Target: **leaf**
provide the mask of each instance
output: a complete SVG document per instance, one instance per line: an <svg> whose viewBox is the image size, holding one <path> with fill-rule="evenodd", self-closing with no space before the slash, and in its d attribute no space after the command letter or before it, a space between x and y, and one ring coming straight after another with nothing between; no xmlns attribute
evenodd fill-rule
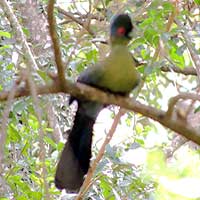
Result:
<svg viewBox="0 0 200 200"><path fill-rule="evenodd" d="M0 29L0 36L6 37L7 38L11 38L11 34L9 32L1 31Z"/></svg>
<svg viewBox="0 0 200 200"><path fill-rule="evenodd" d="M25 144L21 152L24 156L28 156L28 154L29 156L28 151L30 147L30 142L28 141L23 142L25 143Z"/></svg>
<svg viewBox="0 0 200 200"><path fill-rule="evenodd" d="M168 13L173 11L174 9L173 4L170 2L166 2L168 1L162 3L164 4L162 5L164 9L164 11Z"/></svg>
<svg viewBox="0 0 200 200"><path fill-rule="evenodd" d="M50 79L46 72L41 70L37 70L38 75L46 82L51 80Z"/></svg>
<svg viewBox="0 0 200 200"><path fill-rule="evenodd" d="M28 199L24 196L19 195L16 199L17 200L26 200Z"/></svg>
<svg viewBox="0 0 200 200"><path fill-rule="evenodd" d="M17 113L21 113L20 114L24 111L25 111L26 107L27 107L25 102L23 101L25 100L20 100L16 102L13 107L13 111Z"/></svg>
<svg viewBox="0 0 200 200"><path fill-rule="evenodd" d="M41 192L31 191L28 193L29 198L35 200L41 200L42 198L42 193Z"/></svg>
<svg viewBox="0 0 200 200"><path fill-rule="evenodd" d="M151 44L152 44L156 46L158 45L159 37L157 33L158 32L151 28L147 28L149 29L145 30L144 35L145 39Z"/></svg>
<svg viewBox="0 0 200 200"><path fill-rule="evenodd" d="M194 113L200 112L200 106L199 106L195 109Z"/></svg>
<svg viewBox="0 0 200 200"><path fill-rule="evenodd" d="M0 51L7 50L5 49L10 49L11 47L11 45L4 45L0 47Z"/></svg>
<svg viewBox="0 0 200 200"><path fill-rule="evenodd" d="M184 56L177 54L181 52L178 52L178 48L172 47L171 45L170 53L169 53L172 60L182 69L184 69L185 65L184 57L182 57Z"/></svg>
<svg viewBox="0 0 200 200"><path fill-rule="evenodd" d="M46 136L45 136L44 140L48 145L49 143L52 147L56 148L57 145L56 144L52 139Z"/></svg>
<svg viewBox="0 0 200 200"><path fill-rule="evenodd" d="M12 70L14 68L14 64L12 63L10 63L10 64L6 66L7 71L8 70Z"/></svg>
<svg viewBox="0 0 200 200"><path fill-rule="evenodd" d="M39 124L37 119L36 116L32 115L29 115L28 123L31 128L33 128L33 130L37 130L39 128Z"/></svg>
<svg viewBox="0 0 200 200"><path fill-rule="evenodd" d="M194 2L198 5L200 5L200 0L194 0Z"/></svg>
<svg viewBox="0 0 200 200"><path fill-rule="evenodd" d="M145 40L144 38L139 38L135 39L131 44L132 49L133 48L137 48L139 46L144 44Z"/></svg>
<svg viewBox="0 0 200 200"><path fill-rule="evenodd" d="M16 142L21 140L21 137L18 130L17 131L17 127L12 123L10 123L7 130L9 138L12 142Z"/></svg>
<svg viewBox="0 0 200 200"><path fill-rule="evenodd" d="M28 29L23 27L22 29L25 35L28 37L30 36L30 33Z"/></svg>
<svg viewBox="0 0 200 200"><path fill-rule="evenodd" d="M64 147L65 144L61 142L60 141L57 145L58 152L59 151L61 151Z"/></svg>

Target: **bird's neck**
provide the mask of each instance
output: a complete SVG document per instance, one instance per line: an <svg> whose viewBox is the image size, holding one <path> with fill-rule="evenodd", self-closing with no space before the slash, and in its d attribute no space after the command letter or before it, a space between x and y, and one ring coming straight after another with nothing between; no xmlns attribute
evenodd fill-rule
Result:
<svg viewBox="0 0 200 200"><path fill-rule="evenodd" d="M111 47L110 53L108 57L109 58L113 60L114 61L118 61L118 60L122 62L124 61L126 64L127 60L126 62L127 57L131 57L130 56L129 50L127 46L122 44L113 44Z"/></svg>
<svg viewBox="0 0 200 200"><path fill-rule="evenodd" d="M122 76L122 78L127 78L126 75L126 74L130 72L130 69L132 72L133 66L133 60L128 48L126 45L124 45L118 44L120 45L115 45L111 46L111 50L108 56L105 60L105 63L107 74L110 70L110 74L115 74L115 76Z"/></svg>
<svg viewBox="0 0 200 200"><path fill-rule="evenodd" d="M124 38L118 38L111 36L110 39L110 44L111 48L117 46L121 45L126 46L128 45L129 40L128 40Z"/></svg>

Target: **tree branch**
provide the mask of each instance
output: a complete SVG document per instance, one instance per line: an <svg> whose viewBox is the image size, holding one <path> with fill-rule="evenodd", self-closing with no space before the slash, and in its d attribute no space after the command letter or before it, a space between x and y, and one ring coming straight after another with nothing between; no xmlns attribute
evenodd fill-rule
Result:
<svg viewBox="0 0 200 200"><path fill-rule="evenodd" d="M168 106L168 111L167 109L166 115L169 117L171 117L174 110L174 107L179 100L181 99L185 100L190 99L194 101L200 101L200 96L198 94L190 93L181 93L176 96L171 98L170 98Z"/></svg>
<svg viewBox="0 0 200 200"><path fill-rule="evenodd" d="M183 69L178 68L180 67L173 66L167 67L169 66L162 66L161 69L161 71L166 72L174 72L179 73L185 75L192 75L197 76L197 72L196 72L195 68L191 67L187 67Z"/></svg>
<svg viewBox="0 0 200 200"><path fill-rule="evenodd" d="M7 99L7 103L4 109L3 114L1 117L2 118L0 130L0 139L1 143L0 150L0 174L2 174L2 166L4 155L4 148L6 140L6 134L8 118L10 111L10 109L12 105L16 90L17 86L18 83L16 82L11 89L8 94Z"/></svg>
<svg viewBox="0 0 200 200"><path fill-rule="evenodd" d="M116 95L104 92L100 90L83 84L77 83L73 83L66 80L64 85L65 86L63 91L59 86L59 82L57 81L49 85L39 86L37 88L37 94L44 94L64 92L65 93L69 93L73 96L79 98L84 98L89 99L93 101L97 101L106 104L112 104L117 105L132 111L139 113L156 121L157 121L166 127L185 137L190 140L200 145L200 136L198 132L188 124L178 119L173 119L168 117L164 111L155 108L151 106L146 105L127 97L123 97ZM30 91L25 88L21 88L16 90L15 97L26 96L30 96ZM0 100L7 100L9 92L4 91L0 93ZM188 100L190 97L188 95Z"/></svg>
<svg viewBox="0 0 200 200"><path fill-rule="evenodd" d="M184 29L184 32L182 32L182 36L184 37L186 43L192 59L194 66L196 70L199 83L200 85L200 59L199 54L198 52L192 44L193 44L192 39L191 41L191 36L189 35L187 30L183 27L179 21L177 19L176 23L177 21L178 26L180 26L183 31Z"/></svg>
<svg viewBox="0 0 200 200"><path fill-rule="evenodd" d="M72 13L68 12L63 9L59 7L57 7L58 11L68 18L75 22L84 28L90 35L94 37L95 35L95 33L91 30L89 26L87 26L85 22L84 23L81 19L74 17L74 15ZM89 15L87 16L91 17L93 16Z"/></svg>
<svg viewBox="0 0 200 200"><path fill-rule="evenodd" d="M84 22L80 19L84 19L89 16L91 19L95 19L101 21L105 19L102 17L91 14L82 15L78 13L74 13L68 12L63 9L59 7L56 7L60 13L64 15L68 18L75 22L87 30L89 34L93 36L94 38L94 32L92 32L88 26L85 26L85 22ZM169 66L162 66L161 69L161 71L166 72L172 72L180 73L186 75L197 75L195 68L191 67L183 68L185 69L180 69L179 67L173 66L167 67ZM167 27L166 26L166 30L168 33L170 29L174 20L174 19L176 12L174 11L169 17ZM91 41L94 42L99 42L103 44L108 44L108 41L96 38L95 38ZM154 54L156 55L160 51L160 47L158 47L157 51L158 52ZM79 18L78 18L73 15L79 15Z"/></svg>
<svg viewBox="0 0 200 200"><path fill-rule="evenodd" d="M83 184L80 191L77 196L75 200L79 200L83 199L84 196L86 192L87 192L91 185L91 181L94 173L98 164L102 158L104 154L106 147L106 146L111 140L116 130L117 126L119 123L121 116L126 112L122 109L121 108L115 117L109 132L106 137L96 157L96 158L91 165L88 172Z"/></svg>
<svg viewBox="0 0 200 200"><path fill-rule="evenodd" d="M55 19L53 14L54 8L54 6L55 0L49 0L48 7L48 17L49 29L50 35L52 39L53 47L54 52L55 60L57 67L58 75L60 83L59 87L63 88L64 87L65 79L65 73L64 66L62 60L62 56L60 48L60 46L56 31Z"/></svg>

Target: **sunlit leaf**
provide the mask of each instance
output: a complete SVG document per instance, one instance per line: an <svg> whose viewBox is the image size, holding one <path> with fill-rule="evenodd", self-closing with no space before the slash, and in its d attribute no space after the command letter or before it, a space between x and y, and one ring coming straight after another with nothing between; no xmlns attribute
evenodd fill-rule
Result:
<svg viewBox="0 0 200 200"><path fill-rule="evenodd" d="M1 31L0 29L0 36L6 37L7 38L11 38L11 34L9 32Z"/></svg>

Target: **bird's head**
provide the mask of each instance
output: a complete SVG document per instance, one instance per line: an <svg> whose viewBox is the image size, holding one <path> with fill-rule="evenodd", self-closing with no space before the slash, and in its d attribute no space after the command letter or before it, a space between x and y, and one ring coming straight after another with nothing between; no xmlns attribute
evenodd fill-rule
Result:
<svg viewBox="0 0 200 200"><path fill-rule="evenodd" d="M128 14L120 14L115 16L111 22L110 33L110 37L111 43L112 45L117 44L123 44L127 45L131 38L132 28L133 30L133 25L130 18Z"/></svg>

